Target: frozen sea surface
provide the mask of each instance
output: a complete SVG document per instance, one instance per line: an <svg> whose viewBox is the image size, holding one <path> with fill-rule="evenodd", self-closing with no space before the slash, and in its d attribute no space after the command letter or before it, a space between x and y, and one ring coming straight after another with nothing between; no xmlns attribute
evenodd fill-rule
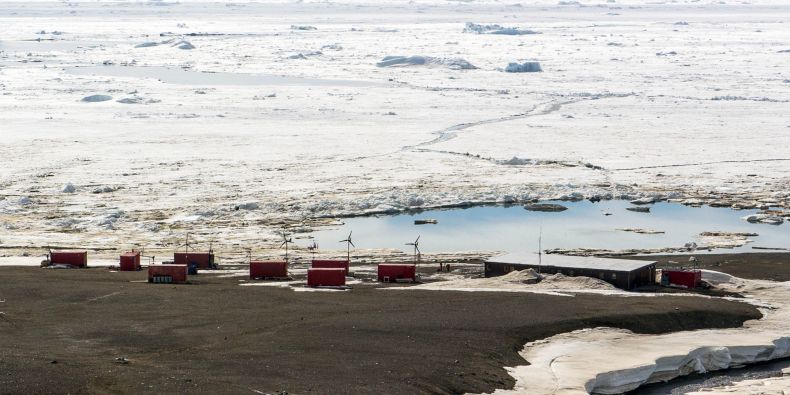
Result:
<svg viewBox="0 0 790 395"><path fill-rule="evenodd" d="M686 2L606 1L508 3L430 0L413 2L356 0L340 2L213 2L5 1L0 4L0 237L1 247L59 245L129 248L133 244L166 248L179 244L189 231L197 240L230 250L277 247L280 230L307 232L333 222L332 217L448 206L575 198L630 199L650 197L772 204L780 210L790 208L790 75L789 4L769 1L690 1ZM453 69L444 61L394 67L376 67L387 56L466 60L477 69ZM464 33L468 22L534 31L541 34L507 35ZM509 62L539 61L542 73L505 73Z"/></svg>

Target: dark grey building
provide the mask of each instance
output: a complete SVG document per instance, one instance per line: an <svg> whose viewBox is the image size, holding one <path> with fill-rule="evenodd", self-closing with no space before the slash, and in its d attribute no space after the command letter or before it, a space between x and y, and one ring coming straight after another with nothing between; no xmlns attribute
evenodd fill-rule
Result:
<svg viewBox="0 0 790 395"><path fill-rule="evenodd" d="M553 274L560 273L567 276L583 276L601 279L619 288L628 290L638 286L646 285L655 283L656 269L656 262L652 261L591 257L582 257L559 255L543 255L540 264L538 254L508 254L490 258L485 263L485 277L501 276L515 270L533 269L544 274Z"/></svg>

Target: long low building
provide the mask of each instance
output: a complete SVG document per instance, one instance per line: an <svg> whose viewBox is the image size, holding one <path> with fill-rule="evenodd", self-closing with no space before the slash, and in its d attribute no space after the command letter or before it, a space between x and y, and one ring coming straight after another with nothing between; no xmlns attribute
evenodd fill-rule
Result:
<svg viewBox="0 0 790 395"><path fill-rule="evenodd" d="M583 276L601 279L619 288L628 290L636 287L655 283L656 269L656 261L591 257L581 257L550 254L541 256L540 262L537 254L518 254L514 253L492 257L485 262L485 277L501 276L515 270L532 269L544 274L553 274L560 273L567 276Z"/></svg>

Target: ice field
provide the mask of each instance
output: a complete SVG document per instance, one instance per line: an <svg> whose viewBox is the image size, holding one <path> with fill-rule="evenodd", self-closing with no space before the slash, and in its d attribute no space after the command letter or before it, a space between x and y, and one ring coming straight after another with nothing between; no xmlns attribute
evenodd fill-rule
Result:
<svg viewBox="0 0 790 395"><path fill-rule="evenodd" d="M790 29L786 28L790 5L773 2L527 2L318 2L218 3L153 1L149 2L3 2L0 6L0 151L2 155L0 219L2 245L131 243L167 245L188 230L219 243L267 243L283 227L311 229L321 217L450 205L522 201L538 198L631 198L650 196L788 204L790 65ZM510 62L538 61L543 72L503 72ZM508 34L477 33L465 24L499 24ZM393 66L376 66L384 57L401 55L408 59ZM459 67L460 58L476 68Z"/></svg>

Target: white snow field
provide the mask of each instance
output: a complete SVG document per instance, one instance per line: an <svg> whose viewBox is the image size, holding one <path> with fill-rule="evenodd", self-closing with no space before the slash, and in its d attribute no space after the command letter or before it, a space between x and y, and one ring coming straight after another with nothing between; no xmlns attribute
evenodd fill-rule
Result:
<svg viewBox="0 0 790 395"><path fill-rule="evenodd" d="M790 28L790 4L770 1L577 2L391 1L218 3L149 1L1 2L0 7L0 242L4 246L80 245L87 246L171 246L189 229L198 241L211 240L229 250L239 245L275 246L276 231L285 226L306 230L326 221L315 218L443 205L570 197L635 198L646 195L767 202L790 208ZM465 30L468 22L535 34L480 34ZM389 55L433 60L425 64L375 65ZM508 63L539 62L543 72L506 73ZM460 58L478 68L450 67Z"/></svg>

